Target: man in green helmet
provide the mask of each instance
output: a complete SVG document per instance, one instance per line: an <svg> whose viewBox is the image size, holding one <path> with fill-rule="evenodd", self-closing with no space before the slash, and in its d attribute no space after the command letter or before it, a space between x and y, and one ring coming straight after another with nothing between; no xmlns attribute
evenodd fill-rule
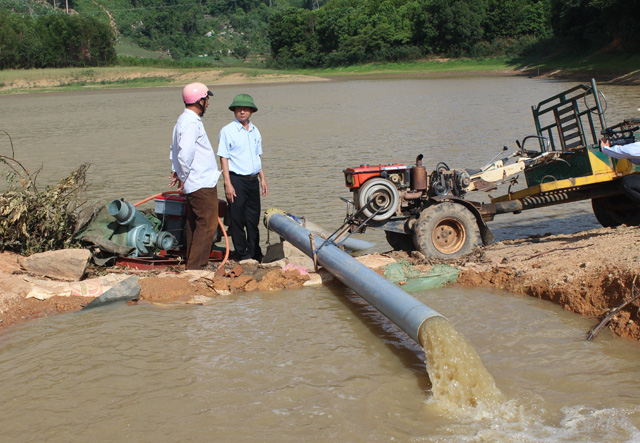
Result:
<svg viewBox="0 0 640 443"><path fill-rule="evenodd" d="M262 148L262 141L260 131L249 121L252 114L258 110L251 96L247 94L237 94L229 108L234 114L235 120L222 128L219 135L218 154L220 160L229 212L230 226L229 230L234 244L234 258L239 261L247 259L253 259L261 261L263 256L259 243L259 221L261 212L260 201L261 195L266 197L268 189L261 162Z"/></svg>

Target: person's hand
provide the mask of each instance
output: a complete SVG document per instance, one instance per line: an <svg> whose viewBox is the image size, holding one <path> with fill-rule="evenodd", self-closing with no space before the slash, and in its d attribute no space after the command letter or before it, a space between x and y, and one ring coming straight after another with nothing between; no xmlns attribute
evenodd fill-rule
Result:
<svg viewBox="0 0 640 443"><path fill-rule="evenodd" d="M261 179L262 195L264 197L266 197L268 192L268 187L266 182L267 181L263 179L262 181Z"/></svg>
<svg viewBox="0 0 640 443"><path fill-rule="evenodd" d="M179 181L179 179L177 173L174 171L172 171L169 176L170 180L169 187L174 187Z"/></svg>
<svg viewBox="0 0 640 443"><path fill-rule="evenodd" d="M234 198L236 195L234 187L230 183L224 185L225 189L225 196L227 200L228 203L232 203L234 202Z"/></svg>
<svg viewBox="0 0 640 443"><path fill-rule="evenodd" d="M173 187L177 185L176 191L182 191L184 187L184 183L179 179L177 173L174 171L172 171L169 177L170 179L169 187Z"/></svg>
<svg viewBox="0 0 640 443"><path fill-rule="evenodd" d="M608 139L604 138L602 138L600 139L601 147L610 147L610 143Z"/></svg>

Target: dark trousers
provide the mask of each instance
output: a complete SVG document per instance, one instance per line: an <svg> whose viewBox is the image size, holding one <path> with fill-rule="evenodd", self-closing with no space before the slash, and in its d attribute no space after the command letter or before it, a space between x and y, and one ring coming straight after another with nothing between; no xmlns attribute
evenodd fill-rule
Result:
<svg viewBox="0 0 640 443"><path fill-rule="evenodd" d="M218 202L217 187L212 188L202 188L192 193L186 195L187 203L189 207L186 219L186 269L195 270L204 269L207 265L218 224Z"/></svg>
<svg viewBox="0 0 640 443"><path fill-rule="evenodd" d="M633 175L628 175L623 177L622 181L622 185L626 195L636 204L640 205L640 175L635 174Z"/></svg>
<svg viewBox="0 0 640 443"><path fill-rule="evenodd" d="M261 191L260 181L256 175L251 177L238 175L232 173L230 176L231 183L235 190L236 195L233 203L229 203L228 207L230 224L229 229L233 242L237 261L251 258L262 261L262 253L259 243L259 224L261 209L260 201Z"/></svg>

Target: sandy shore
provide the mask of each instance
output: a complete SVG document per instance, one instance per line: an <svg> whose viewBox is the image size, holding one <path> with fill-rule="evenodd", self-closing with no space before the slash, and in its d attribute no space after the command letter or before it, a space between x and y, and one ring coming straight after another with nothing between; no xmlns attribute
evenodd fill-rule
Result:
<svg viewBox="0 0 640 443"><path fill-rule="evenodd" d="M489 70L445 70L394 70L382 69L365 73L328 73L324 75L308 75L288 73L284 71L256 71L240 72L222 69L186 69L123 67L109 67L105 68L79 68L13 71L0 71L0 94L17 94L39 92L72 91L103 89L175 86L197 81L211 86L222 85L291 83L308 82L341 81L371 79L435 78L486 76L521 76L579 81L589 81L592 77L603 83L626 85L640 85L640 71L624 73L602 72L577 72L570 70L541 71L537 69L524 70L515 68L505 68Z"/></svg>
<svg viewBox="0 0 640 443"><path fill-rule="evenodd" d="M540 298L558 304L568 311L593 318L594 327L609 313L640 294L640 281L634 281L640 272L640 227L621 227L616 229L602 228L569 235L557 235L505 241L477 249L475 253L453 264L461 270L456 285L471 287L491 287ZM224 269L236 268L231 274L240 272L241 280L227 276L213 278L211 273L205 278L198 278L185 272L150 271L142 274L138 273L142 289L141 298L150 302L201 303L208 298L224 296L234 292L253 290L280 290L305 284L308 278L302 278L295 272L282 273L278 267L276 271L249 265L240 266L243 270L238 272L237 263L229 262ZM79 310L94 298L89 296L55 296L42 300L27 296L33 288L35 276L30 275L19 267L16 254L2 253L0 257L0 329L43 316ZM640 300L634 299L612 316L607 326L615 335L640 341ZM422 268L436 264L417 253L392 252L381 258L396 260L402 259ZM123 270L110 269L122 278Z"/></svg>
<svg viewBox="0 0 640 443"><path fill-rule="evenodd" d="M110 68L66 69L11 71L0 71L0 93L7 94L17 94L39 92L74 91L102 89L176 86L198 81L210 86L221 85L289 83L326 81L328 79L314 76L272 72L274 73L252 75L248 73L239 73L216 69L208 70L189 70L117 67Z"/></svg>

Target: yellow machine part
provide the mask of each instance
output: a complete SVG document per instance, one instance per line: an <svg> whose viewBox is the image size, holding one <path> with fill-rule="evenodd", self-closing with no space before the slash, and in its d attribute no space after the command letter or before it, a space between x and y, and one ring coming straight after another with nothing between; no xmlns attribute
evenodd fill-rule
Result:
<svg viewBox="0 0 640 443"><path fill-rule="evenodd" d="M592 168L593 174L580 177L574 177L566 179L555 180L550 176L550 181L546 182L495 198L491 198L491 202L494 203L520 199L548 192L562 190L570 188L575 189L583 186L609 182L627 174L640 172L640 166L633 164L625 159L614 159L602 153L598 150L588 150L588 157Z"/></svg>

